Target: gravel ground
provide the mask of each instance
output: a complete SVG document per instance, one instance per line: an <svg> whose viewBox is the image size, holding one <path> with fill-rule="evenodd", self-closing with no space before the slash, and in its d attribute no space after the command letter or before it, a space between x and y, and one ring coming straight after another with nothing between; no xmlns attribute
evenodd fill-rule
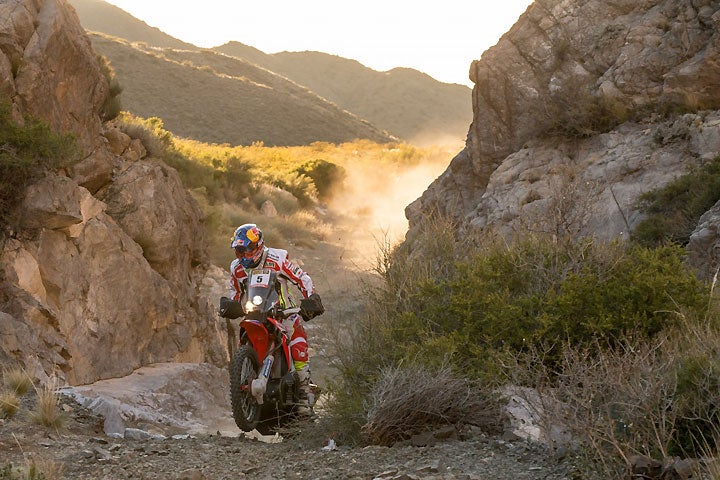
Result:
<svg viewBox="0 0 720 480"><path fill-rule="evenodd" d="M410 480L415 479L489 479L500 480L585 478L577 473L570 458L558 460L543 446L518 440L510 441L488 437L478 431L469 431L448 440L430 442L425 446L364 447L332 446L331 442L298 434L295 438L278 443L268 443L242 436L232 437L217 435L181 435L176 438L133 440L104 436L101 418L67 398L61 399L61 408L66 418L65 426L57 430L34 424L27 412L33 409L34 395L27 394L19 414L0 422L0 468L11 462L14 468L23 467L31 460L47 473L47 478L80 479L232 479L241 478L264 479L354 479ZM61 473L53 475L53 469L61 469Z"/></svg>

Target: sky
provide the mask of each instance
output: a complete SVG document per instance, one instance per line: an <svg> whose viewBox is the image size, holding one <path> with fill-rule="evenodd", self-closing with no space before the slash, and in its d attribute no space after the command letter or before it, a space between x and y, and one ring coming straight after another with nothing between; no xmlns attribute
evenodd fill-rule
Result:
<svg viewBox="0 0 720 480"><path fill-rule="evenodd" d="M498 41L533 0L445 0L433 2L410 0L268 0L106 0L149 24L180 40L205 48L215 47L230 41L237 41L269 53L284 51L318 51L353 59L375 70L384 71L397 67L409 67L422 71L443 82L473 86L467 77L470 63Z"/></svg>

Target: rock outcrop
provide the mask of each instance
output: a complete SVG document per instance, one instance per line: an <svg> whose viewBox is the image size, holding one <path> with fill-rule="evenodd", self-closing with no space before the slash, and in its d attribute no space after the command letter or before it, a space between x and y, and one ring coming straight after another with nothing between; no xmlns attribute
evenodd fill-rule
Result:
<svg viewBox="0 0 720 480"><path fill-rule="evenodd" d="M58 131L75 133L84 152L88 153L93 150L100 136L101 126L99 115L108 92L108 81L104 76L89 41L74 12L63 0L3 0L0 5L0 91L12 99L18 121L22 120L21 113L43 119Z"/></svg>
<svg viewBox="0 0 720 480"><path fill-rule="evenodd" d="M227 363L223 327L217 319L209 292L217 290L214 273L209 275L200 209L182 185L176 171L147 157L142 144L101 120L101 108L108 94L107 80L73 9L63 0L0 0L0 89L9 99L19 122L27 114L47 122L55 131L74 133L84 156L80 162L69 168L49 174L28 188L18 212L19 228L0 247L0 360L21 363L39 379L56 372L69 384L83 384L128 374L146 364L169 361Z"/></svg>
<svg viewBox="0 0 720 480"><path fill-rule="evenodd" d="M476 227L518 231L530 226L543 229L575 228L578 233L612 237L628 233L641 218L637 208L638 194L666 184L692 165L701 165L720 154L720 2L708 0L622 0L610 2L599 0L536 0L499 42L471 64L474 118L464 150L453 159L449 167L406 212L411 224L410 241L421 217L434 210ZM706 236L714 229L706 223L702 231L703 243L712 242Z"/></svg>

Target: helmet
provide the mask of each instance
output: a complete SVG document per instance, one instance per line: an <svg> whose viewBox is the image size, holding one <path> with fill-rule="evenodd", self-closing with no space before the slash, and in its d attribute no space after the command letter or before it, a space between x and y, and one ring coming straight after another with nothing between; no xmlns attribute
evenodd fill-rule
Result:
<svg viewBox="0 0 720 480"><path fill-rule="evenodd" d="M244 268L255 268L260 262L264 248L263 235L261 230L254 224L244 224L236 229L232 239L231 246L235 251L236 256Z"/></svg>

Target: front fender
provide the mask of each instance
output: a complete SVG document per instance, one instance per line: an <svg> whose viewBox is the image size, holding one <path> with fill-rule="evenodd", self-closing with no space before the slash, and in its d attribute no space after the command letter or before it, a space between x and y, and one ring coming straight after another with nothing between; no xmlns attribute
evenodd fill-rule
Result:
<svg viewBox="0 0 720 480"><path fill-rule="evenodd" d="M250 319L245 319L240 322L239 328L246 333L246 335L257 354L260 362L264 359L267 354L270 342L269 333L262 321Z"/></svg>

